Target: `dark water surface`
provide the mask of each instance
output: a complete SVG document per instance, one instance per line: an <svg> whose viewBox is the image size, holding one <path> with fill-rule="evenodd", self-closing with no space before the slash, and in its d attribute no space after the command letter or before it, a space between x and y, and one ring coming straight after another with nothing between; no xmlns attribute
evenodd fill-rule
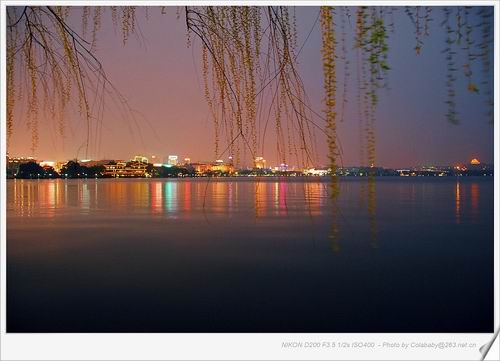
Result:
<svg viewBox="0 0 500 361"><path fill-rule="evenodd" d="M330 199L328 180L295 178L191 179L166 180L148 179L120 180L8 180L7 185L7 332L493 332L493 178L377 178L373 187L358 178L342 178L340 198L335 208Z"/></svg>

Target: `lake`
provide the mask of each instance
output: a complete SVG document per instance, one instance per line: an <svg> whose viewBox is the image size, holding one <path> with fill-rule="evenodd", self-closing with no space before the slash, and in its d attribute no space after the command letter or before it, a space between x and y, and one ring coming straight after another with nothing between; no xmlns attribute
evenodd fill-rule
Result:
<svg viewBox="0 0 500 361"><path fill-rule="evenodd" d="M493 258L494 194L493 177L380 177L369 183L366 179L346 177L340 178L340 196L335 202L331 199L328 178L248 178L120 179L58 180L7 180L7 332L493 332Z"/></svg>

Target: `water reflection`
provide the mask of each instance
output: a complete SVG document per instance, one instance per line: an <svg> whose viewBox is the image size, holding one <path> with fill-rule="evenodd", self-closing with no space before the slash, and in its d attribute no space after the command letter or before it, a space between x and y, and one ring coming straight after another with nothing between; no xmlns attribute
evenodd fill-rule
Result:
<svg viewBox="0 0 500 361"><path fill-rule="evenodd" d="M372 248L378 247L379 229L377 219L382 217L377 199L400 199L405 201L394 206L397 210L410 212L412 218L421 218L423 213L427 212L430 204L437 200L438 190L446 189L453 224L461 224L466 220L476 223L480 221L482 203L481 192L484 188L481 182L471 179L464 185L464 180L450 180L433 183L425 180L408 182L396 180L381 181L370 177L357 181L339 180L337 197L331 197L333 191L326 181L282 178L250 180L246 179L208 180L189 179L175 180L16 180L8 181L8 214L23 217L40 217L56 221L58 216L70 212L76 212L80 215L90 216L104 212L120 216L154 217L154 219L183 219L187 220L238 219L259 220L259 223L280 222L281 226L300 221L315 232L323 226L323 240L328 237L333 250L340 251L340 243L351 237L353 232L359 232ZM357 207L358 197L365 198L362 208ZM381 188L376 193L376 185Z"/></svg>
<svg viewBox="0 0 500 361"><path fill-rule="evenodd" d="M476 223L478 219L479 191L479 187L478 183L473 182L470 187L471 203L471 217L473 222Z"/></svg>
<svg viewBox="0 0 500 361"><path fill-rule="evenodd" d="M311 217L318 216L321 214L322 208L324 205L325 199L327 198L325 185L321 183L318 182L314 183L305 183L304 188L306 205L308 212Z"/></svg>
<svg viewBox="0 0 500 361"><path fill-rule="evenodd" d="M177 185L177 183L172 181L168 181L164 183L164 200L165 210L168 215L175 216L178 208Z"/></svg>
<svg viewBox="0 0 500 361"><path fill-rule="evenodd" d="M187 213L188 212L191 210L191 184L190 182L186 182L184 188L184 194L183 198L184 200L184 209Z"/></svg>
<svg viewBox="0 0 500 361"><path fill-rule="evenodd" d="M151 188L151 213L155 215L161 214L163 210L162 208L163 206L162 184L161 182L160 182L153 182L150 184Z"/></svg>
<svg viewBox="0 0 500 361"><path fill-rule="evenodd" d="M90 208L90 197L89 186L86 182L82 184L78 184L79 191L80 197L80 201L81 207L84 212L85 213L89 213L88 212Z"/></svg>
<svg viewBox="0 0 500 361"><path fill-rule="evenodd" d="M462 224L466 221L469 221L473 223L477 223L480 217L481 191L481 184L475 180L468 181L467 183L462 179L457 179L455 184L454 195L455 224Z"/></svg>
<svg viewBox="0 0 500 361"><path fill-rule="evenodd" d="M332 203L332 207L331 226L329 238L333 252L339 252L340 250L339 238L338 219L339 208L338 203L338 197L340 192L339 190L338 177L334 176L330 178L330 198Z"/></svg>
<svg viewBox="0 0 500 361"><path fill-rule="evenodd" d="M196 179L11 180L7 181L8 321L11 332L345 332L370 331L376 325L389 332L396 330L411 332L433 325L435 332L456 331L456 320L466 312L469 324L457 331L490 332L491 328L478 326L492 319L491 256L493 249L493 179L421 179L375 178L376 188L366 179L339 179L340 192L333 202L330 196L329 179L297 178L258 179L258 188L254 179ZM292 329L276 329L284 320L293 320ZM364 203L359 208L358 199L363 184L366 191ZM409 308L413 310L407 320L400 317ZM379 241L380 246L376 251L369 246ZM415 288L417 280L426 280ZM370 294L368 303L363 294Z"/></svg>
<svg viewBox="0 0 500 361"><path fill-rule="evenodd" d="M323 182L294 182L281 178L274 181L237 181L163 180L46 180L15 180L8 183L12 190L9 194L12 211L21 216L31 216L34 212L53 217L59 209L66 207L75 207L84 215L106 207L117 211L130 212L139 211L154 215L170 215L181 216L204 209L212 214L230 214L241 211L248 210L247 201L253 198L252 207L256 217L288 217L292 208L294 212L305 209L311 217L320 216L328 206L326 202L328 192ZM252 192L247 188L252 187Z"/></svg>
<svg viewBox="0 0 500 361"><path fill-rule="evenodd" d="M368 205L370 236L370 244L372 248L377 248L378 246L377 230L376 207L376 186L374 177L370 176L368 178Z"/></svg>

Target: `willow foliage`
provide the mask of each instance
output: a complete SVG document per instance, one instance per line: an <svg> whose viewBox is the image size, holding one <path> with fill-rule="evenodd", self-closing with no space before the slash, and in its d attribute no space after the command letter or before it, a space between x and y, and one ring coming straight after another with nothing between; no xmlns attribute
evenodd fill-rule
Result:
<svg viewBox="0 0 500 361"><path fill-rule="evenodd" d="M446 7L438 9L431 7L359 7L354 9L343 7L324 7L319 10L325 97L325 109L322 116L311 109L298 69L298 58L304 44L299 47L295 9L281 6L257 7L248 6L216 7L177 7L178 18L184 16L188 34L188 44L200 47L205 97L215 129L215 156L232 155L237 163L243 157L263 155L266 136L273 126L277 151L282 163L294 162L305 166L318 164L315 131L319 131L327 137L329 161L333 170L341 163L341 148L336 130L337 112L343 121L350 73L348 52L354 47L356 53L360 134L362 155L367 165L376 165L375 136L375 117L380 89L387 86L389 70L389 35L397 31L394 20L395 12L404 12L414 28L416 55L425 52L425 40L430 34L430 23L437 18L442 18L441 27L445 36L443 55L446 60L447 119L452 123L459 123L456 101L457 80L461 75L467 79L467 91L486 97L492 118L491 61L493 30L492 7ZM132 34L140 36L137 24L137 6L81 7L24 6L7 8L7 131L9 140L16 120L14 109L17 103L24 102L27 122L32 135L33 152L38 144L39 111L49 111L57 121L60 135L64 135L68 105L74 104L85 121L87 136L86 153L92 141L98 142L104 95L113 93L126 109L126 101L112 85L94 52L102 22L110 20L121 32L122 41L126 43ZM81 17L82 29L79 33L70 25L70 12ZM338 68L343 73L341 101L336 91ZM352 40L347 39L346 26L354 26ZM479 64L482 74L473 73ZM158 7L162 14L169 10L164 7ZM463 57L466 63L457 64Z"/></svg>
<svg viewBox="0 0 500 361"><path fill-rule="evenodd" d="M25 101L27 124L32 136L32 149L34 153L38 143L38 135L40 110L48 111L51 119L56 119L58 123L57 129L60 136L64 136L66 120L65 116L69 105L74 104L78 112L85 121L86 135L85 153L87 153L92 137L96 141L99 125L99 116L103 109L103 98L105 94L112 93L125 105L126 100L122 98L107 77L103 67L95 53L98 32L100 28L102 13L107 9L111 9L114 18L119 11L122 17L123 41L126 41L128 34L134 31L134 7L121 8L87 7L82 8L82 33L78 32L69 25L70 7L50 6L39 7L33 6L24 7L7 7L7 127L8 143L13 130L15 105L20 101ZM90 19L92 23L90 37L88 31Z"/></svg>
<svg viewBox="0 0 500 361"><path fill-rule="evenodd" d="M243 152L249 154L253 157L264 153L264 142L268 129L270 117L274 118L277 151L282 164L291 158L302 164L313 164L315 159L313 133L314 124L306 109L305 90L296 67L297 49L297 37L294 16L287 7L186 7L186 20L189 33L195 35L202 43L202 54L204 91L215 129L215 154L217 158L227 153L239 164ZM264 103L269 108L263 109Z"/></svg>

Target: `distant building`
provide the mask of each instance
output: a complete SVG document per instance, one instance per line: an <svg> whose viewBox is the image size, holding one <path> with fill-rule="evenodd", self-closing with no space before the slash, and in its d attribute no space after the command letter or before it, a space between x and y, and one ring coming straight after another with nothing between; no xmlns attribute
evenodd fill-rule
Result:
<svg viewBox="0 0 500 361"><path fill-rule="evenodd" d="M198 174L202 174L207 172L211 170L212 165L207 163L191 163L191 165L196 173Z"/></svg>
<svg viewBox="0 0 500 361"><path fill-rule="evenodd" d="M123 162L119 162L111 164L104 165L105 169L103 175L106 177L129 177L149 177L150 175L147 171L148 164L143 162L137 161L133 161L127 163Z"/></svg>
<svg viewBox="0 0 500 361"><path fill-rule="evenodd" d="M55 168L56 164L56 162L52 161L41 161L40 160L39 165L44 168L50 167L51 168Z"/></svg>
<svg viewBox="0 0 500 361"><path fill-rule="evenodd" d="M178 156L176 155L170 155L169 154L167 163L173 166L176 166L178 163Z"/></svg>
<svg viewBox="0 0 500 361"><path fill-rule="evenodd" d="M134 162L143 163L147 163L145 164L149 163L149 159L148 158L141 155L137 155L131 160Z"/></svg>
<svg viewBox="0 0 500 361"><path fill-rule="evenodd" d="M11 177L16 176L19 171L19 168L21 164L29 163L32 162L36 162L36 159L32 157L15 157L11 158L7 155L7 177Z"/></svg>
<svg viewBox="0 0 500 361"><path fill-rule="evenodd" d="M281 163L279 167L278 168L279 171L284 172L288 171L288 165L284 163Z"/></svg>
<svg viewBox="0 0 500 361"><path fill-rule="evenodd" d="M327 169L323 169L309 168L311 169L306 169L303 171L304 175L315 176L326 176L329 172L329 170Z"/></svg>
<svg viewBox="0 0 500 361"><path fill-rule="evenodd" d="M54 170L59 173L60 173L62 169L67 163L67 161L58 161L54 167Z"/></svg>
<svg viewBox="0 0 500 361"><path fill-rule="evenodd" d="M189 165L191 163L191 159L189 158L184 158L184 163L185 165Z"/></svg>
<svg viewBox="0 0 500 361"><path fill-rule="evenodd" d="M224 163L224 161L222 160L216 160L216 162L212 164L210 170L213 172L232 173L234 172L234 168L232 164L230 163Z"/></svg>
<svg viewBox="0 0 500 361"><path fill-rule="evenodd" d="M266 167L266 160L262 157L256 157L254 161L254 168L261 169L267 168Z"/></svg>
<svg viewBox="0 0 500 361"><path fill-rule="evenodd" d="M479 165L481 164L479 160L476 158L475 158L471 160L470 164L473 165Z"/></svg>
<svg viewBox="0 0 500 361"><path fill-rule="evenodd" d="M79 161L79 164L86 167L90 167L103 166L107 164L109 164L113 162L112 160L83 160Z"/></svg>

